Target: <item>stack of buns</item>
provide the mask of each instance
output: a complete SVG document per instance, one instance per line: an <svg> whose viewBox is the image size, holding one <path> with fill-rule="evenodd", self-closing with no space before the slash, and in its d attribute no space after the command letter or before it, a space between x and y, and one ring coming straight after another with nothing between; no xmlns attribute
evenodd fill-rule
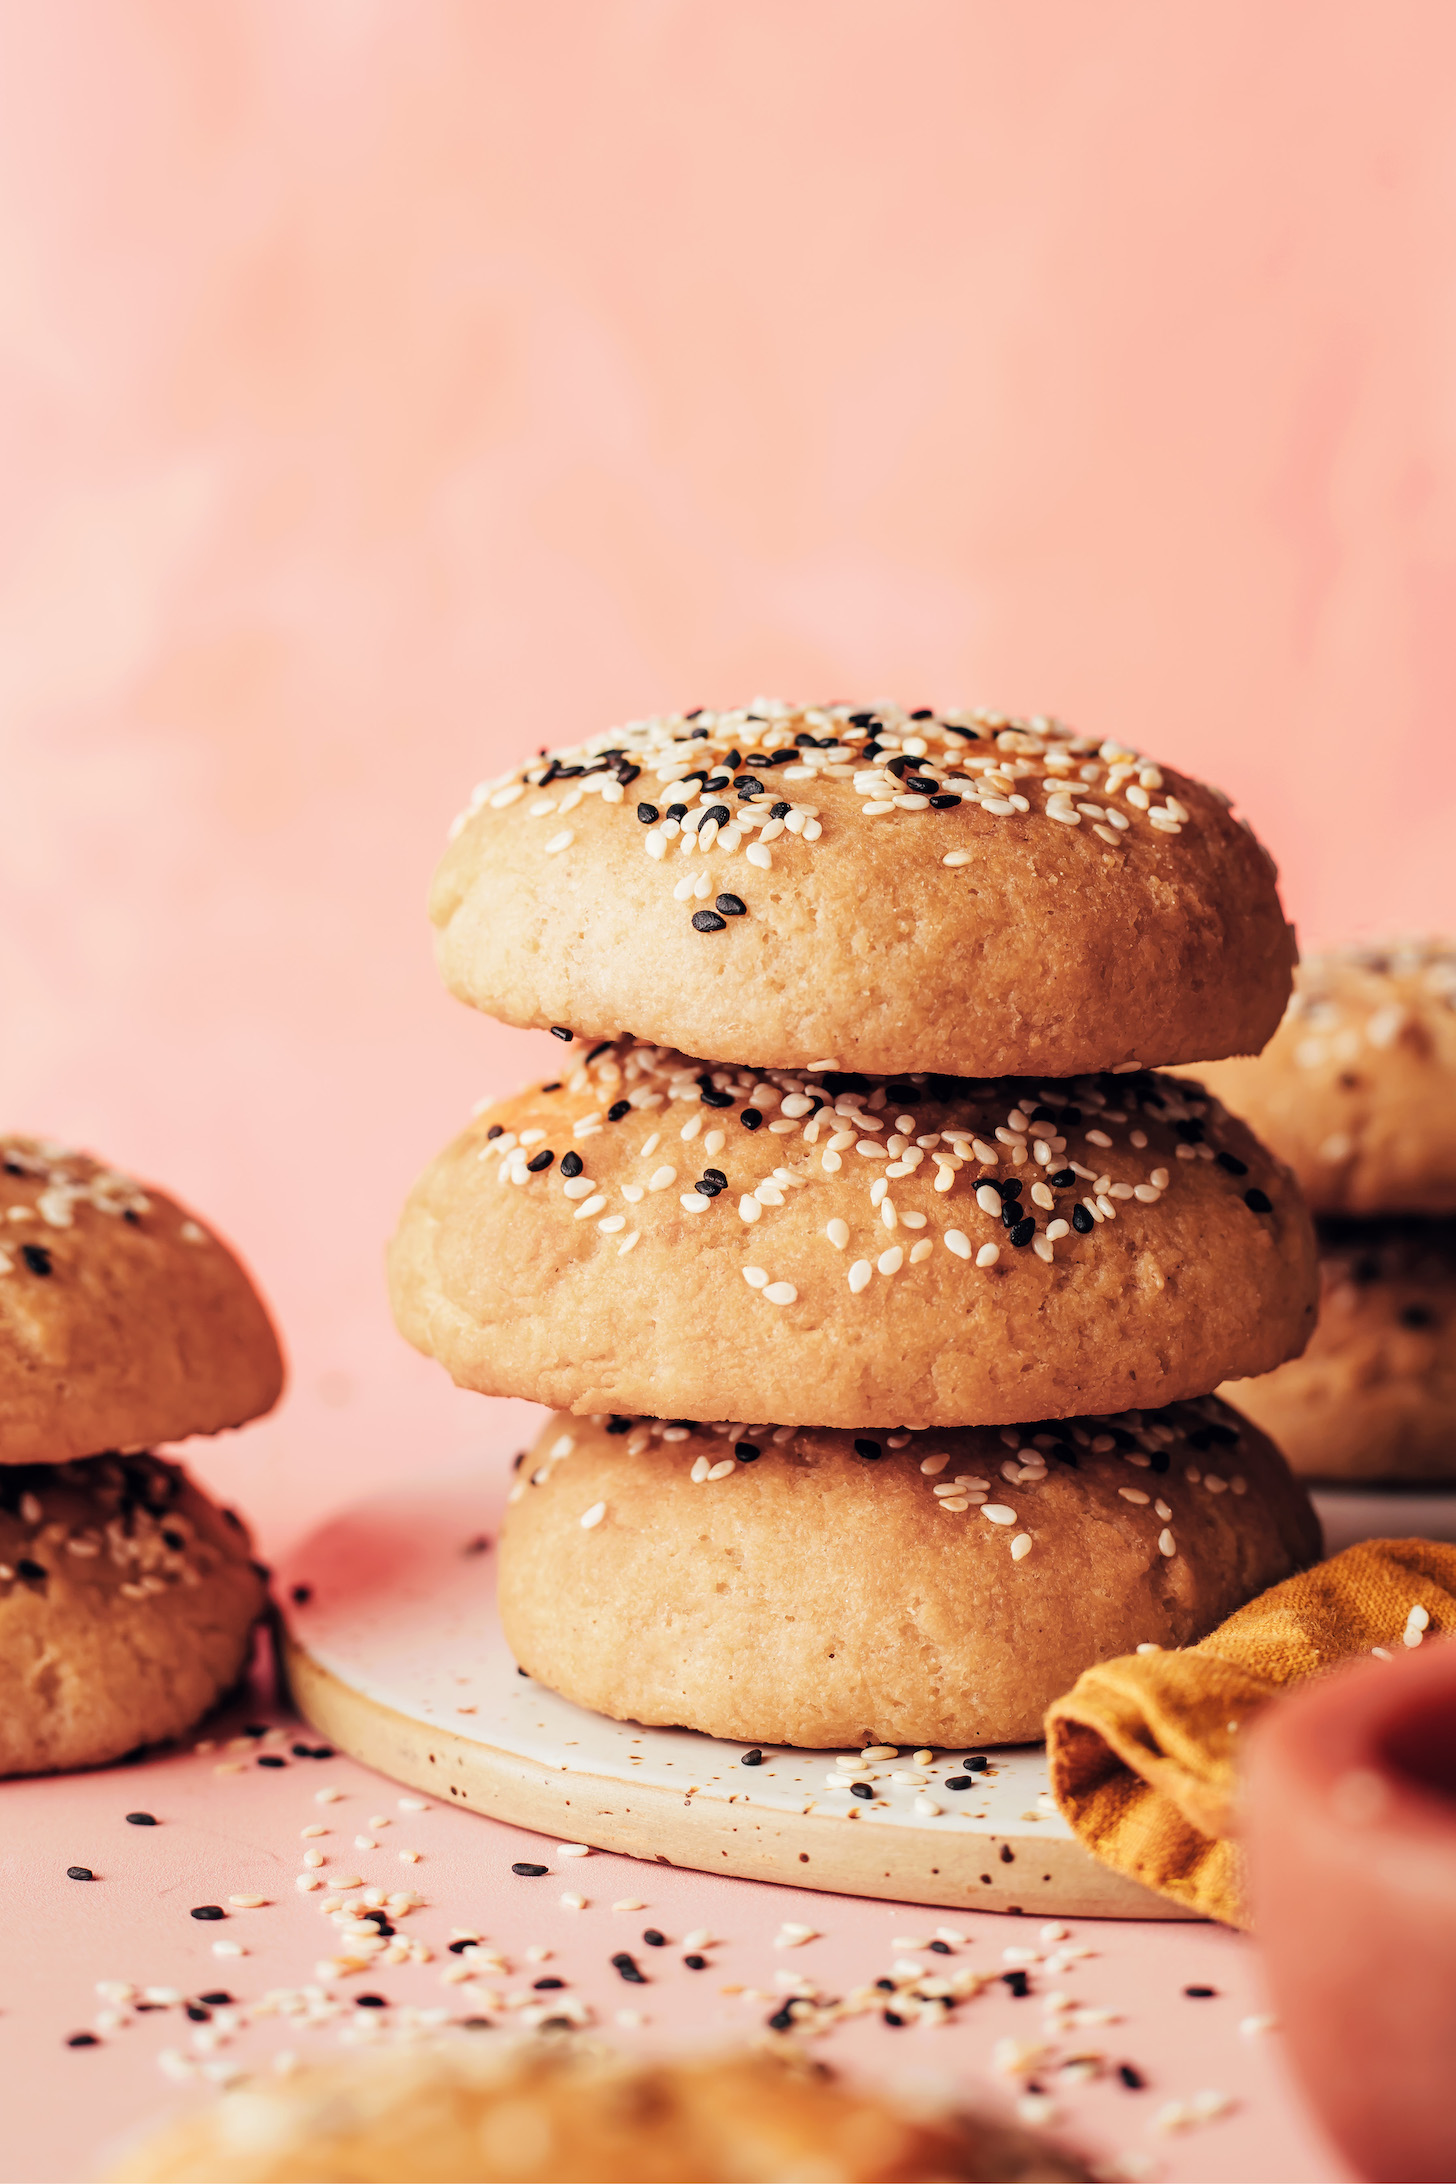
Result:
<svg viewBox="0 0 1456 2184"><path fill-rule="evenodd" d="M1183 1645L1319 1551L1313 1512L1273 1445L1210 1392L1297 1355L1315 1322L1315 1242L1293 1178L1213 1097L1155 1067L1261 1048L1286 1007L1294 952L1267 855L1217 792L1043 718L758 700L744 709L639 721L481 784L458 824L432 891L441 967L456 995L509 1023L552 1030L563 1045L549 1078L482 1110L416 1185L390 1253L398 1325L466 1387L545 1402L556 1415L513 1483L501 1545L500 1603L508 1639L526 1672L600 1713L759 1743L941 1745L1036 1738L1045 1706L1094 1661L1145 1644Z"/></svg>
<svg viewBox="0 0 1456 2184"><path fill-rule="evenodd" d="M1349 1484L1456 1484L1456 943L1445 939L1415 939L1331 952L1302 963L1284 1021L1261 1057L1210 1064L1206 1081L1291 1164L1316 1219L1323 1290L1318 1326L1304 1355L1258 1381L1230 1384L1225 1393L1279 1441L1295 1471L1319 1481Z"/></svg>
<svg viewBox="0 0 1456 2184"><path fill-rule="evenodd" d="M176 1464L149 1453L156 1445L239 1425L272 1407L282 1389L283 1365L273 1327L248 1275L216 1235L164 1193L54 1142L11 1136L0 1139L0 1775L96 1766L189 1729L238 1678L267 1590L241 1519L206 1496Z"/></svg>

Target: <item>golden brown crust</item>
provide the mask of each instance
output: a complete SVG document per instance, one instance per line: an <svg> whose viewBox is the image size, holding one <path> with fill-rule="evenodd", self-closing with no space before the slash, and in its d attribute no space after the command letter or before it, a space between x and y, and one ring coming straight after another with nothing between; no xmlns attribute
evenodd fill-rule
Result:
<svg viewBox="0 0 1456 2184"><path fill-rule="evenodd" d="M634 1035L763 1067L805 1067L830 1058L846 1069L1054 1075L1259 1050L1275 1029L1289 993L1294 951L1268 856L1215 790L1051 723L963 713L920 721L881 707L882 736L850 723L850 708L774 709L758 700L756 711L637 723L553 758L480 786L438 870L430 900L441 970L453 993L492 1016L522 1026L568 1025L587 1037ZM799 734L839 745L770 767ZM720 891L741 907L718 917ZM886 795L859 793L877 773Z"/></svg>
<svg viewBox="0 0 1456 2184"><path fill-rule="evenodd" d="M43 1141L13 1136L0 1139L0 1464L58 1462L111 1449L131 1450L236 1426L271 1408L281 1391L284 1367L274 1331L250 1278L225 1244L171 1198L77 1152Z"/></svg>
<svg viewBox="0 0 1456 2184"><path fill-rule="evenodd" d="M552 1419L513 1487L500 1546L499 1604L507 1640L527 1673L580 1704L615 1718L688 1727L727 1739L818 1748L1015 1743L1039 1738L1044 1711L1089 1666L1149 1642L1178 1647L1198 1639L1246 1600L1319 1555L1319 1529L1305 1494L1264 1436L1210 1397L1199 1404L1014 1434L988 1429L878 1437L736 1425L720 1428Z"/></svg>
<svg viewBox="0 0 1456 2184"><path fill-rule="evenodd" d="M1456 942L1420 939L1379 948L1345 950L1306 960L1297 973L1295 994L1276 1034L1260 1057L1221 1061L1198 1072L1231 1110L1238 1113L1294 1170L1313 1212L1324 1214L1408 1213L1429 1216L1456 1213Z"/></svg>
<svg viewBox="0 0 1456 2184"><path fill-rule="evenodd" d="M380 2053L302 2070L284 2079L255 2079L208 2108L182 2115L110 2172L115 2184L494 2184L781 2184L785 2177L812 2177L824 2184L950 2184L953 2179L1055 2184L1087 2175L1082 2165L1026 2132L929 2108L912 2109L838 2081L824 2068L769 2054L734 2054L677 2062L635 2063L588 2050L547 2045L499 2054L458 2039L423 2050Z"/></svg>
<svg viewBox="0 0 1456 2184"><path fill-rule="evenodd" d="M235 1681L245 1661L251 1628L265 1605L266 1586L251 1560L247 1529L207 1498L176 1466L143 1455L0 1471L0 1774L31 1774L98 1765L188 1730Z"/></svg>
<svg viewBox="0 0 1456 2184"><path fill-rule="evenodd" d="M1267 1370L1302 1347L1315 1314L1313 1233L1290 1178L1243 1130L1183 1081L1140 1074L1033 1087L890 1081L888 1088L838 1076L760 1078L626 1045L603 1049L555 1089L533 1088L483 1111L415 1186L390 1253L391 1290L400 1330L465 1386L580 1412L645 1410L681 1416L750 1415L838 1427L1005 1422L1203 1394L1231 1371ZM977 1201L993 1176L1030 1211L1012 1230Z"/></svg>
<svg viewBox="0 0 1456 2184"><path fill-rule="evenodd" d="M1297 1473L1317 1480L1410 1483L1456 1481L1456 1222L1373 1221L1330 1223L1322 1228L1320 1319L1305 1354L1262 1379L1228 1383L1221 1392L1274 1438Z"/></svg>

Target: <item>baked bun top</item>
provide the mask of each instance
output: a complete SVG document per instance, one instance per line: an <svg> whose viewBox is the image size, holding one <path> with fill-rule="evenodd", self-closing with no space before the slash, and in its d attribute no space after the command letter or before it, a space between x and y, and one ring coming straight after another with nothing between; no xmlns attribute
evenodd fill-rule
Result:
<svg viewBox="0 0 1456 2184"><path fill-rule="evenodd" d="M111 2172L115 2184L267 2184L347 2177L362 2184L695 2184L741 2184L802 2176L837 2184L913 2184L917 2180L1074 2180L1088 2173L1075 2160L1015 2128L937 2112L922 2100L912 2109L838 2082L824 2066L764 2053L639 2063L550 2041L491 2053L460 2037L425 2049L385 2051L249 2082L212 2105L183 2115Z"/></svg>
<svg viewBox="0 0 1456 2184"><path fill-rule="evenodd" d="M0 1463L60 1462L109 1450L134 1450L240 1424L272 1407L283 1384L283 1359L267 1313L247 1273L220 1239L170 1197L82 1154L45 1139L0 1137Z"/></svg>
<svg viewBox="0 0 1456 2184"><path fill-rule="evenodd" d="M980 712L908 715L897 706L801 708L759 699L746 709L633 722L479 784L437 872L430 902L442 974L456 996L511 1024L640 1037L749 1065L1065 1076L1135 1062L1152 1065L1260 1050L1275 1029L1289 994L1294 951L1268 856L1218 791L1055 722Z"/></svg>
<svg viewBox="0 0 1456 2184"><path fill-rule="evenodd" d="M1049 1083L738 1070L624 1042L592 1049L566 1076L486 1107L416 1184L390 1252L391 1293L400 1330L465 1386L582 1413L644 1411L667 1417L768 1416L782 1423L852 1427L987 1424L1156 1404L1206 1393L1225 1377L1263 1372L1303 1348L1318 1297L1313 1233L1292 1180L1239 1123L1187 1081L1140 1072Z"/></svg>
<svg viewBox="0 0 1456 2184"><path fill-rule="evenodd" d="M1293 1167L1312 1210L1324 1214L1402 1213L1444 1215L1456 1212L1456 940L1422 937L1378 947L1355 947L1310 957L1299 968L1293 997L1273 1040L1259 1057L1220 1061L1202 1072L1211 1088Z"/></svg>

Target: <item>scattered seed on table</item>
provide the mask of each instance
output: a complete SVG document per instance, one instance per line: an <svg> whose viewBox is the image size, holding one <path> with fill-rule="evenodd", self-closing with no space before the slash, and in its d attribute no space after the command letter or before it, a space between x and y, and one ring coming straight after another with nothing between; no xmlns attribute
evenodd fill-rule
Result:
<svg viewBox="0 0 1456 2184"><path fill-rule="evenodd" d="M191 1908L190 1915L194 1919L202 1921L218 1921L224 1919L226 1914L221 1906L213 1905L203 1905Z"/></svg>
<svg viewBox="0 0 1456 2184"><path fill-rule="evenodd" d="M1198 1999L1215 1998L1217 1990L1211 1986L1196 1984L1187 1986L1183 1990L1186 1997Z"/></svg>
<svg viewBox="0 0 1456 2184"><path fill-rule="evenodd" d="M1146 2082L1141 2073L1132 2064L1122 2063L1117 2066L1117 2074L1122 2084L1130 2090L1144 2090Z"/></svg>
<svg viewBox="0 0 1456 2184"><path fill-rule="evenodd" d="M158 1822L153 1814L143 1811L139 1811L125 1814L126 1823L134 1826L147 1827L157 1826Z"/></svg>
<svg viewBox="0 0 1456 2184"><path fill-rule="evenodd" d="M72 1865L67 1868L67 1877L78 1881L89 1882L95 1880L95 1875L92 1869L79 1865Z"/></svg>
<svg viewBox="0 0 1456 2184"><path fill-rule="evenodd" d="M761 1748L754 1748L740 1756L740 1764L756 1768L764 1763L764 1756Z"/></svg>
<svg viewBox="0 0 1456 2184"><path fill-rule="evenodd" d="M646 1976L628 1952L618 1952L613 1954L610 1960L613 1966L625 1982L635 1984L644 1984L649 1983Z"/></svg>
<svg viewBox="0 0 1456 2184"><path fill-rule="evenodd" d="M661 1931L655 1928L647 1928L642 1935L642 1939L645 1944L656 1948L666 1946L666 1937Z"/></svg>
<svg viewBox="0 0 1456 2184"><path fill-rule="evenodd" d="M511 1871L519 1877L544 1877L550 1869L545 1865L532 1862L521 1861L512 1863Z"/></svg>

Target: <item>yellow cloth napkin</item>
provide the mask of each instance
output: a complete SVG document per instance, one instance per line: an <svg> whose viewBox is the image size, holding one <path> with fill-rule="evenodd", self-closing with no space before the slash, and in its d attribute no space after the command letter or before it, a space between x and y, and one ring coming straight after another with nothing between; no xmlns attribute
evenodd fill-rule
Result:
<svg viewBox="0 0 1456 2184"><path fill-rule="evenodd" d="M1243 1726L1270 1698L1345 1659L1378 1651L1401 1655L1412 1608L1425 1608L1430 1636L1456 1632L1456 1545L1411 1539L1362 1542L1264 1592L1191 1648L1125 1656L1091 1668L1045 1716L1051 1782L1060 1811L1097 1858L1202 1915L1238 1926L1248 1924L1236 1824L1237 1764Z"/></svg>

